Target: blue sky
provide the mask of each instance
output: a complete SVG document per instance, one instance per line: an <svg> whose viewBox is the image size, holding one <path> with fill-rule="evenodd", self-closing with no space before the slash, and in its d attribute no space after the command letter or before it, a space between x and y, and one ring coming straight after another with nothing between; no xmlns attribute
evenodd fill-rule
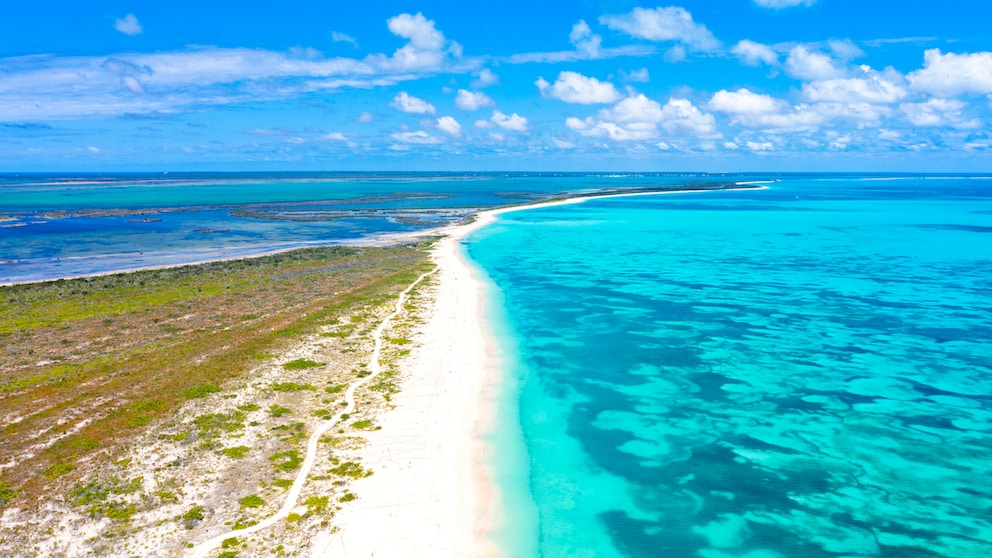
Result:
<svg viewBox="0 0 992 558"><path fill-rule="evenodd" d="M982 1L729 0L652 3L617 0L561 2L332 1L261 3L174 0L170 2L22 2L4 8L0 35L0 171L227 170L392 170L929 171L992 172L992 6Z"/></svg>

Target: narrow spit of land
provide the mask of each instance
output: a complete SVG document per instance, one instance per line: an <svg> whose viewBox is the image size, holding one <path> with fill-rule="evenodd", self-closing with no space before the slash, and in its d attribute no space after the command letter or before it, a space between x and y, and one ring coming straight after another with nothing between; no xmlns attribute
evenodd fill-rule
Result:
<svg viewBox="0 0 992 558"><path fill-rule="evenodd" d="M320 424L337 416L337 428L315 439L333 455L312 465L311 483L303 490L302 507L266 536L265 544L242 537L223 541L227 553L236 540L242 552L255 543L259 552L294 553L306 533L328 528L339 498L347 501L349 480L371 473L349 456L363 443L362 432L376 428L375 416L397 390L395 361L403 355L425 301L409 286L433 268L425 243L381 248L329 248L307 249L254 259L0 288L0 445L0 546L17 555L180 556L195 542L221 532L248 527L271 515L294 481L285 477L303 466L303 444ZM378 329L381 371L373 380L367 355L377 350L371 335L404 291L403 319L392 321L383 345L384 325ZM369 382L359 395L346 389L359 378ZM359 410L341 411L359 400Z"/></svg>

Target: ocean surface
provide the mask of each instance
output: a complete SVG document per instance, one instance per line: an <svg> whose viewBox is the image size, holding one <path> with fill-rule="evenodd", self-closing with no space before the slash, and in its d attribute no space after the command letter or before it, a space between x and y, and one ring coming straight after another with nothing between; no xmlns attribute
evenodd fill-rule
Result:
<svg viewBox="0 0 992 558"><path fill-rule="evenodd" d="M373 240L387 234L417 231L454 223L481 208L617 187L655 187L689 182L723 182L741 177L720 175L658 174L597 174L483 173L479 174L397 173L150 173L102 175L0 174L0 284L42 280L140 268L256 255L283 249Z"/></svg>
<svg viewBox="0 0 992 558"><path fill-rule="evenodd" d="M784 178L765 191L696 193L589 200L581 204L507 213L466 240L464 249L493 282L489 314L506 363L505 411L490 437L490 468L504 496L504 520L493 536L514 557L700 557L705 558L992 557L992 180L988 177L906 177L802 176Z"/></svg>

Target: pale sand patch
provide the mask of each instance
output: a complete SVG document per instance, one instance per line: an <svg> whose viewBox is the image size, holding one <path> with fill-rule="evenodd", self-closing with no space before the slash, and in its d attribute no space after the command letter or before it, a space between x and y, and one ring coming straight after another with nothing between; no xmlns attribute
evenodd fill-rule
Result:
<svg viewBox="0 0 992 558"><path fill-rule="evenodd" d="M497 555L501 552L486 537L499 515L499 494L489 482L482 461L485 449L481 439L491 423L499 372L493 361L494 350L483 323L483 286L457 244L469 234L495 221L498 215L514 211L580 203L590 199L683 193L698 191L660 192L581 197L480 212L472 223L441 230L445 235L433 253L439 268L435 299L428 321L416 339L418 346L405 363L401 391L395 398L396 407L384 413L379 420L382 430L368 434L368 443L359 455L364 465L375 472L372 477L354 482L352 488L359 498L345 505L335 518L336 530L319 534L313 542L311 557L383 558L421 556L460 558Z"/></svg>

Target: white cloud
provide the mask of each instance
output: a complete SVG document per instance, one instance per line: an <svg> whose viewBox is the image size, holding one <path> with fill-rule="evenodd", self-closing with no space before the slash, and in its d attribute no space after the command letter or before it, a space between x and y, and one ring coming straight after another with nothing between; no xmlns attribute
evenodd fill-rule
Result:
<svg viewBox="0 0 992 558"><path fill-rule="evenodd" d="M628 82L645 83L650 82L650 75L648 70L645 66L637 70L625 71L621 70L620 73L621 78Z"/></svg>
<svg viewBox="0 0 992 558"><path fill-rule="evenodd" d="M494 110L493 114L491 118L491 122L502 128L507 130L523 132L527 130L528 122L526 118L514 113L511 115L507 115L498 110Z"/></svg>
<svg viewBox="0 0 992 558"><path fill-rule="evenodd" d="M475 88L481 88L498 83L499 80L496 74L487 68L485 68L477 73L477 79L472 81L471 85Z"/></svg>
<svg viewBox="0 0 992 558"><path fill-rule="evenodd" d="M805 80L825 80L843 77L846 73L842 63L829 55L818 51L812 51L805 45L797 45L791 49L785 63L785 69L791 76Z"/></svg>
<svg viewBox="0 0 992 558"><path fill-rule="evenodd" d="M754 93L743 87L735 92L724 90L719 91L713 95L709 103L710 108L717 111L735 115L743 115L766 114L780 112L787 106L785 102L767 95Z"/></svg>
<svg viewBox="0 0 992 558"><path fill-rule="evenodd" d="M900 109L915 126L924 127L950 127L958 129L973 129L981 126L981 122L974 119L966 119L963 112L968 105L964 101L947 99L932 99L926 102L918 103L905 103L900 105Z"/></svg>
<svg viewBox="0 0 992 558"><path fill-rule="evenodd" d="M706 27L694 21L690 12L680 7L659 7L652 10L638 7L625 14L607 15L600 17L600 22L611 29L623 32L633 37L654 41L675 41L680 42L696 50L709 51L717 49L721 44Z"/></svg>
<svg viewBox="0 0 992 558"><path fill-rule="evenodd" d="M535 83L540 91L542 96L561 100L568 103L588 104L605 103L610 103L618 101L622 96L612 83L606 82L601 82L596 78L584 76L578 73L569 71L564 71L559 74L553 86L541 77Z"/></svg>
<svg viewBox="0 0 992 558"><path fill-rule="evenodd" d="M124 17L115 19L115 29L124 34L131 36L142 34L143 28L136 16L132 14L128 14Z"/></svg>
<svg viewBox="0 0 992 558"><path fill-rule="evenodd" d="M442 65L449 54L460 58L462 50L460 45L452 41L448 41L440 31L435 28L435 22L426 18L420 13L413 15L404 13L387 20L387 26L392 33L408 40L407 44L396 50L392 56L376 55L370 56L365 59L376 66L397 71L415 71L438 68Z"/></svg>
<svg viewBox="0 0 992 558"><path fill-rule="evenodd" d="M744 39L740 41L731 49L731 53L739 57L745 64L753 66L758 66L762 64L771 65L777 64L780 56L769 46L756 42Z"/></svg>
<svg viewBox="0 0 992 558"><path fill-rule="evenodd" d="M93 146L90 146L87 148L90 152L95 153L100 153L101 149L97 147Z"/></svg>
<svg viewBox="0 0 992 558"><path fill-rule="evenodd" d="M580 51L585 53L590 59L600 58L600 48L602 39L599 35L593 34L589 26L584 20L581 20L573 26L569 36L569 41Z"/></svg>
<svg viewBox="0 0 992 558"><path fill-rule="evenodd" d="M992 52L983 52L956 54L952 53L943 54L939 49L931 49L924 52L924 68L910 73L907 77L913 89L941 96L948 97L965 94L992 94Z"/></svg>
<svg viewBox="0 0 992 558"><path fill-rule="evenodd" d="M739 149L739 144L736 143L731 141L728 141L723 143L723 147L726 149L731 150L735 150Z"/></svg>
<svg viewBox="0 0 992 558"><path fill-rule="evenodd" d="M484 120L480 119L475 121L474 127L481 129L487 129L492 128L496 126L491 120Z"/></svg>
<svg viewBox="0 0 992 558"><path fill-rule="evenodd" d="M356 119L357 121L363 123L369 123L375 120L374 116L370 113L364 110Z"/></svg>
<svg viewBox="0 0 992 558"><path fill-rule="evenodd" d="M442 140L431 135L426 132L421 130L422 131L410 132L401 132L390 134L393 139L404 143L408 143L429 145L441 143Z"/></svg>
<svg viewBox="0 0 992 558"><path fill-rule="evenodd" d="M486 94L479 92L474 92L463 89L459 89L455 101L455 105L460 109L470 111L474 111L484 107L490 107L495 106L495 102Z"/></svg>
<svg viewBox="0 0 992 558"><path fill-rule="evenodd" d="M745 144L747 148L756 153L765 153L769 152L774 151L775 147L772 142L761 142L747 141Z"/></svg>
<svg viewBox="0 0 992 558"><path fill-rule="evenodd" d="M357 40L354 37L342 32L332 31L331 37L333 42L344 42L349 43L356 47L358 46Z"/></svg>
<svg viewBox="0 0 992 558"><path fill-rule="evenodd" d="M416 97L410 96L407 92L403 91L394 97L391 106L405 113L418 114L436 114L436 108L430 103Z"/></svg>
<svg viewBox="0 0 992 558"><path fill-rule="evenodd" d="M408 39L413 47L425 50L441 50L445 45L445 39L443 34L435 28L435 21L426 19L420 12L415 15L404 13L387 20L388 29L395 35Z"/></svg>
<svg viewBox="0 0 992 558"><path fill-rule="evenodd" d="M322 135L319 139L327 141L349 141L346 135L340 132L333 132Z"/></svg>
<svg viewBox="0 0 992 558"><path fill-rule="evenodd" d="M896 82L901 80L901 76L892 71L885 75L876 72L867 66L861 66L861 71L865 77L861 78L843 78L824 80L803 84L802 91L805 98L815 102L859 102L888 104L900 101L908 95L907 90Z"/></svg>
<svg viewBox="0 0 992 558"><path fill-rule="evenodd" d="M608 109L602 109L596 117L589 117L583 120L575 117L569 117L565 123L567 127L585 136L604 137L619 141L643 140L657 138L659 126L672 134L689 134L694 136L714 138L720 136L716 129L716 122L712 115L702 113L686 99L670 99L665 106L640 94L625 99Z"/></svg>
<svg viewBox="0 0 992 558"><path fill-rule="evenodd" d="M437 125L439 129L453 136L459 136L462 130L461 126L452 116L443 116L437 119Z"/></svg>
<svg viewBox="0 0 992 558"><path fill-rule="evenodd" d="M776 9L780 9L798 6L811 6L818 0L754 0L754 3L759 6L766 8Z"/></svg>
<svg viewBox="0 0 992 558"><path fill-rule="evenodd" d="M832 149L839 150L843 150L847 149L848 145L852 141L852 137L849 135L843 135L835 138L828 146Z"/></svg>

